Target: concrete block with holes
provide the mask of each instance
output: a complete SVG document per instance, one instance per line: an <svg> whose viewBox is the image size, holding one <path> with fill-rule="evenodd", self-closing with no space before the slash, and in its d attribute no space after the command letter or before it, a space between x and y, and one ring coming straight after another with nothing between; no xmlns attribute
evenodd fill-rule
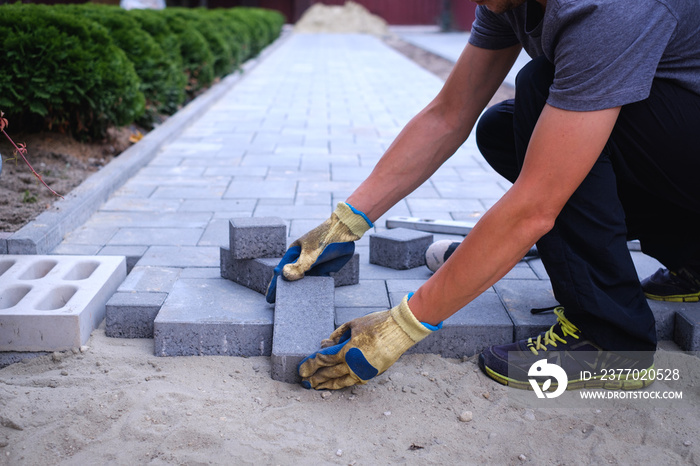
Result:
<svg viewBox="0 0 700 466"><path fill-rule="evenodd" d="M99 326L105 316L106 303L115 292L126 276L126 262L123 256L55 256L33 255L2 255L0 259L0 351L30 352L35 351L59 351L78 347L86 343L92 331Z"/></svg>

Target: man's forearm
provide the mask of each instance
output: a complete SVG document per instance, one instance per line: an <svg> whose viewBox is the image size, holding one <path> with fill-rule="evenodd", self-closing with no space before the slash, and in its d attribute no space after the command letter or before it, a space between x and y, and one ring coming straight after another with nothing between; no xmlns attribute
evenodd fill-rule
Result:
<svg viewBox="0 0 700 466"><path fill-rule="evenodd" d="M348 199L349 203L367 214L374 222L394 205L426 181L459 147L467 137L474 122L467 122L461 127L450 123L432 103L412 119L401 132L375 167L372 173L355 191Z"/></svg>
<svg viewBox="0 0 700 466"><path fill-rule="evenodd" d="M500 50L487 50L468 45L463 52L441 91L432 102L409 122L378 163L371 174L348 199L349 203L366 213L372 221L376 221L381 215L428 179L459 147L467 138L478 118L512 66L520 50L520 45Z"/></svg>
<svg viewBox="0 0 700 466"><path fill-rule="evenodd" d="M599 157L617 119L619 108L608 109L594 112L571 112L545 106L529 145L523 168L515 184L481 219L449 259L415 294L411 300L411 309L420 321L435 324L454 314L505 275L525 254L530 247L554 225L556 217Z"/></svg>

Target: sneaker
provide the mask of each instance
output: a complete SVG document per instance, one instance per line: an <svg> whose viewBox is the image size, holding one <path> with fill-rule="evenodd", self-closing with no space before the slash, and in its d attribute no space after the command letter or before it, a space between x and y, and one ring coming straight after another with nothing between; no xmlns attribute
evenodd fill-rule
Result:
<svg viewBox="0 0 700 466"><path fill-rule="evenodd" d="M660 268L653 274L641 281L643 291L647 298L660 301L681 302L696 302L700 301L700 279L694 273L682 268L677 272L673 272L668 269Z"/></svg>
<svg viewBox="0 0 700 466"><path fill-rule="evenodd" d="M425 255L426 265L432 272L436 272L448 259L454 252L461 243L461 242L449 240L440 240L431 244L426 251ZM526 255L525 258L529 258L538 257L538 252L536 246L533 246Z"/></svg>
<svg viewBox="0 0 700 466"><path fill-rule="evenodd" d="M461 243L459 242L448 240L440 240L431 244L426 251L425 255L427 267L433 272L436 272L447 260Z"/></svg>
<svg viewBox="0 0 700 466"><path fill-rule="evenodd" d="M648 373L653 372L653 352L638 352L627 354L605 351L592 341L586 339L578 328L566 319L563 306L553 309L558 321L549 330L535 337L505 345L492 346L481 353L479 359L479 366L485 374L499 383L519 389L534 390L532 384L536 383L545 389L556 388L558 384L549 380L532 379L539 376L533 372L540 369L544 359L544 365L555 364L563 369L567 377L567 390L586 388L598 388L630 390L643 388L651 384L654 380Z"/></svg>

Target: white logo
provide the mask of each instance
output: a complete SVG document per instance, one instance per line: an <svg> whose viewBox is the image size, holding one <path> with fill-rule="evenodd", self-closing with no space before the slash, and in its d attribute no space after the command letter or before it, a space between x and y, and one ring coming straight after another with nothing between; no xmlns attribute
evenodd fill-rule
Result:
<svg viewBox="0 0 700 466"><path fill-rule="evenodd" d="M550 377L543 384L541 388L535 379L528 379L534 391L538 398L555 398L561 395L566 389L568 382L568 378L565 371L559 366L555 364L548 363L546 359L542 359L535 362L530 368L528 372L528 376ZM557 388L552 393L547 392L552 383L552 377L557 381Z"/></svg>

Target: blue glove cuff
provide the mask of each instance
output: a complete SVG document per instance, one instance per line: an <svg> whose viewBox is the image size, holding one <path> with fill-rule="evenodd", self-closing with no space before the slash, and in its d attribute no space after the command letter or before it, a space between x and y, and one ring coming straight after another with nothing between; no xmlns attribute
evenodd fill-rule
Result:
<svg viewBox="0 0 700 466"><path fill-rule="evenodd" d="M443 321L442 321L435 326L424 322L421 322L422 325L429 330L434 331L440 330L443 326ZM414 292L410 292L408 295L407 301L410 301L411 298L414 294Z"/></svg>
<svg viewBox="0 0 700 466"><path fill-rule="evenodd" d="M366 215L366 214L352 206L352 205L346 202L345 203L352 211L354 214L359 215L366 221L370 228L374 228L374 225Z"/></svg>

